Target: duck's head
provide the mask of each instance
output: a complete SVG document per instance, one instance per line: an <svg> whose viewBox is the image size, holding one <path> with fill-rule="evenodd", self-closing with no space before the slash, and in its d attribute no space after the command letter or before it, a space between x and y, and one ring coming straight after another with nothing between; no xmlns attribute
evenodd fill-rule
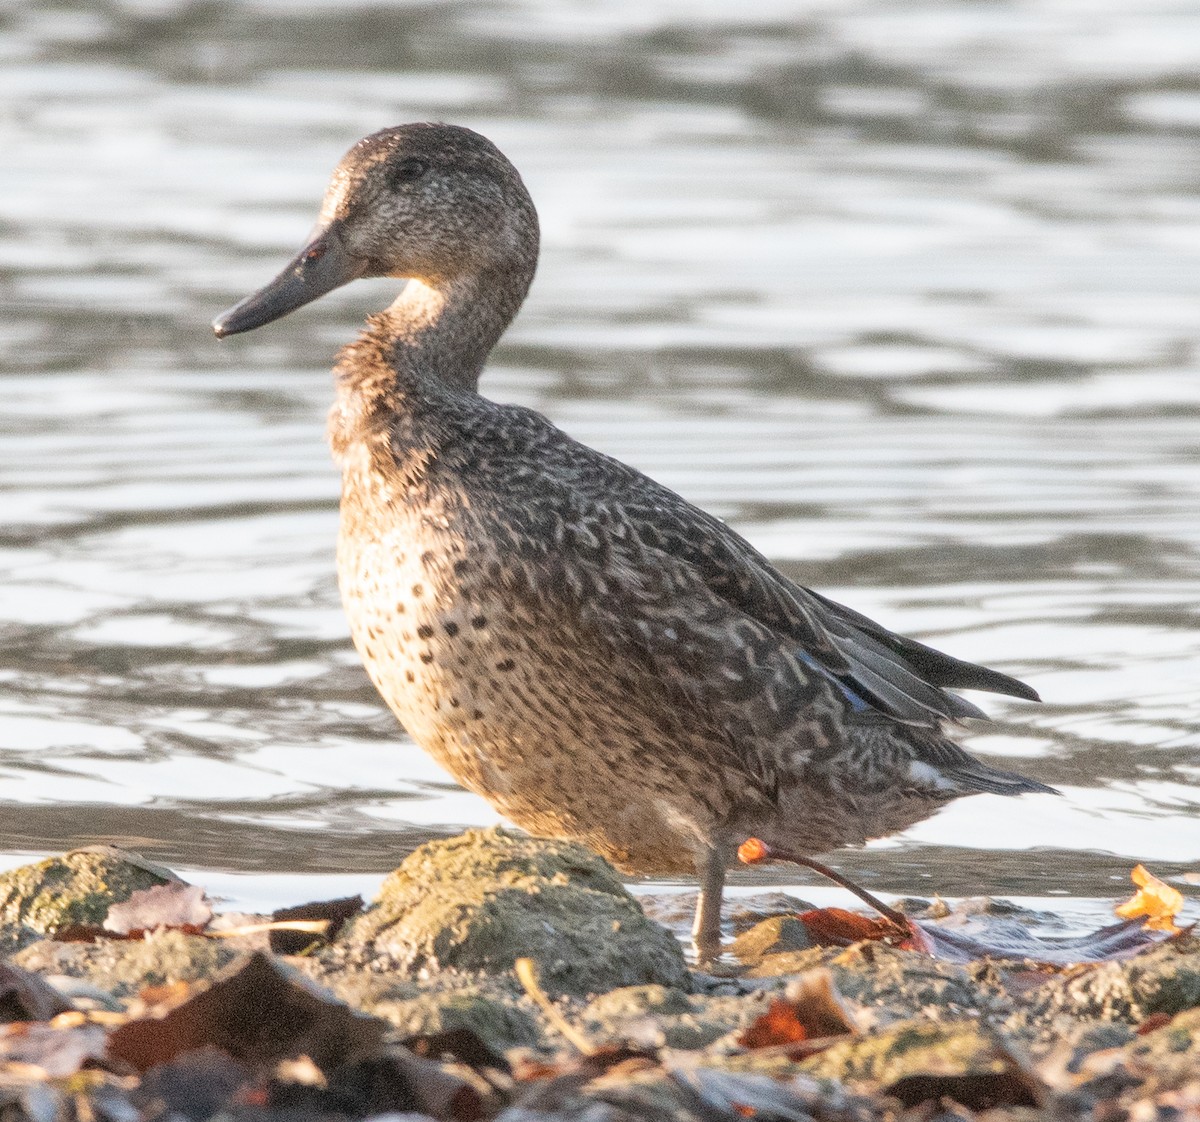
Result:
<svg viewBox="0 0 1200 1122"><path fill-rule="evenodd" d="M357 278L386 276L418 280L442 290L464 277L524 273L526 287L536 262L538 238L536 212L517 170L489 140L466 128L442 124L411 124L376 132L355 144L335 169L313 234L297 255L275 279L218 317L212 325L216 336L223 337L260 327Z"/></svg>

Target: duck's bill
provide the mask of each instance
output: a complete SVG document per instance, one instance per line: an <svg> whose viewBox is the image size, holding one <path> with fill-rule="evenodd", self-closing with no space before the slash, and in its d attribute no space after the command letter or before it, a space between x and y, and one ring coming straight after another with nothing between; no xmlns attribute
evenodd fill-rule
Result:
<svg viewBox="0 0 1200 1122"><path fill-rule="evenodd" d="M213 320L213 332L220 338L254 329L277 319L366 273L370 262L348 253L341 240L336 223L320 228L282 272L268 284Z"/></svg>

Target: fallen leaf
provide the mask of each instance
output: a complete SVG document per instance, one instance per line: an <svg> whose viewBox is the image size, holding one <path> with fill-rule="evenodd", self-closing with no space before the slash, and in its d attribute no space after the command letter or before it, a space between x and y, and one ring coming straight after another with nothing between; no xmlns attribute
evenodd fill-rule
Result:
<svg viewBox="0 0 1200 1122"><path fill-rule="evenodd" d="M195 933L201 932L211 919L213 913L201 887L179 882L172 882L133 892L125 902L112 905L109 909L103 924L104 930L124 936L137 937L146 932L166 928Z"/></svg>
<svg viewBox="0 0 1200 1122"><path fill-rule="evenodd" d="M807 1040L808 1032L797 1016L792 1004L783 999L774 999L766 1012L754 1021L738 1038L738 1045L748 1049L756 1049Z"/></svg>
<svg viewBox="0 0 1200 1122"><path fill-rule="evenodd" d="M146 1008L155 1007L160 1014L168 1008L182 1004L192 994L192 984L186 981L177 980L163 984L143 986L138 992L137 997Z"/></svg>
<svg viewBox="0 0 1200 1122"><path fill-rule="evenodd" d="M499 1072L507 1076L513 1071L506 1057L487 1043L473 1030L466 1028L457 1028L434 1033L411 1036L401 1042L409 1051L420 1057L462 1063L480 1073Z"/></svg>
<svg viewBox="0 0 1200 1122"><path fill-rule="evenodd" d="M874 918L835 907L810 910L797 916L806 929L813 943L819 946L846 946L865 940L890 941L899 944L912 937L909 928L898 925L891 920Z"/></svg>
<svg viewBox="0 0 1200 1122"><path fill-rule="evenodd" d="M1136 1032L1139 1036L1148 1034L1166 1026L1173 1020L1175 1014L1159 1011L1149 1015L1138 1025Z"/></svg>
<svg viewBox="0 0 1200 1122"><path fill-rule="evenodd" d="M980 1111L1009 1106L1038 1107L1041 1103L1040 1093L1021 1072L1011 1070L1002 1072L978 1072L954 1075L946 1074L916 1074L903 1077L884 1089L884 1093L900 1101L903 1106L910 1108L923 1103L949 1099L973 1111Z"/></svg>
<svg viewBox="0 0 1200 1122"><path fill-rule="evenodd" d="M109 1052L141 1071L170 1061L182 1053L212 1046L251 1066L273 1063L306 1053L323 1071L378 1055L382 1047L384 1024L375 1018L359 1014L340 1002L326 999L289 975L270 956L257 952L233 965L216 981L161 1016L137 1019L115 1030L109 1038Z"/></svg>
<svg viewBox="0 0 1200 1122"><path fill-rule="evenodd" d="M1131 871L1131 879L1139 889L1130 900L1116 906L1115 911L1118 916L1129 919L1143 916L1147 917L1145 925L1148 929L1173 934L1179 931L1173 919L1183 907L1184 899L1179 891L1153 875L1143 865L1139 864Z"/></svg>
<svg viewBox="0 0 1200 1122"><path fill-rule="evenodd" d="M54 930L49 936L53 941L69 943L95 943L99 938L113 937L112 933L108 932L99 924L68 924Z"/></svg>
<svg viewBox="0 0 1200 1122"><path fill-rule="evenodd" d="M737 1040L741 1046L750 1049L778 1046L817 1039L824 1040L857 1033L859 1028L836 988L830 971L821 969L808 971L790 984L783 999L774 999L766 1012L748 1027Z"/></svg>

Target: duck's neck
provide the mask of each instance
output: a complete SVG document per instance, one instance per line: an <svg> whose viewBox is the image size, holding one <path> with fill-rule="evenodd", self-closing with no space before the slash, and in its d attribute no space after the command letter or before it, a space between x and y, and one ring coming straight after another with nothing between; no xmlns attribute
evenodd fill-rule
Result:
<svg viewBox="0 0 1200 1122"><path fill-rule="evenodd" d="M368 318L367 326L356 341L342 349L335 367L336 401L330 416L329 435L334 454L340 461L353 444L375 445L389 440L389 432L399 415L411 415L417 402L431 403L445 393L474 393L488 354L516 315L532 281L534 266L485 270L441 282L409 280L396 300L384 311Z"/></svg>
<svg viewBox="0 0 1200 1122"><path fill-rule="evenodd" d="M399 391L400 395L412 394L437 385L472 391L476 389L487 357L515 316L532 282L533 269L489 268L441 281L409 280L395 301L385 311L369 318L367 327L356 342L342 352L335 370L339 393L360 397Z"/></svg>

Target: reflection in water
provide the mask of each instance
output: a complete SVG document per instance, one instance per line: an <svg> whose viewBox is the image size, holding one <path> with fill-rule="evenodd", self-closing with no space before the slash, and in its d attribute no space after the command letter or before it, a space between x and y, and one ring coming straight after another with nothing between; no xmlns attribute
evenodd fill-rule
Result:
<svg viewBox="0 0 1200 1122"><path fill-rule="evenodd" d="M181 0L123 0L107 7L31 4L0 18L0 134L1 482L7 515L0 537L0 848L15 854L110 838L190 868L342 873L383 871L421 838L493 817L398 734L350 651L332 577L337 481L322 441L330 357L395 283L359 283L266 332L217 346L206 325L213 314L273 274L310 226L328 169L358 134L409 119L450 118L487 132L520 166L542 211L546 251L528 306L496 356L486 391L542 409L575 435L641 468L733 522L790 573L897 629L1029 679L1047 700L1041 707L993 698L972 748L1063 788L1068 798L969 799L897 840L837 860L872 882L904 891L1110 894L1134 857L1174 872L1199 859L1200 492L1195 308L1200 297L1199 18L1193 6L1158 0L1102 16L1062 2L1017 9L864 3L819 15L808 5L768 0L742 20L724 5L606 0L581 14L550 3L194 6Z"/></svg>

